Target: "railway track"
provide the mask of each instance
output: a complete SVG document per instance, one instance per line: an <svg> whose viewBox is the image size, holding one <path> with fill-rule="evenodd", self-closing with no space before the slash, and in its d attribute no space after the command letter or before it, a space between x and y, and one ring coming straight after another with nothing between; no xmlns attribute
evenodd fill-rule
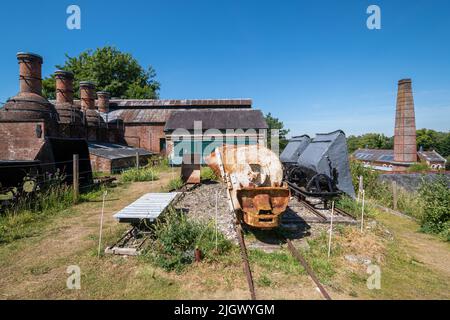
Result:
<svg viewBox="0 0 450 320"><path fill-rule="evenodd" d="M320 282L314 272L301 253L294 245L291 240L278 233L277 234L282 242L287 244L287 247L292 256L296 259L305 270L316 286L322 295L324 299L328 300L332 300L330 296L326 290ZM249 261L247 249L244 236L241 222L237 221L236 225L236 229L242 258L243 262L243 267L246 277L249 289L250 295L251 300L256 300L256 292L252 273Z"/></svg>

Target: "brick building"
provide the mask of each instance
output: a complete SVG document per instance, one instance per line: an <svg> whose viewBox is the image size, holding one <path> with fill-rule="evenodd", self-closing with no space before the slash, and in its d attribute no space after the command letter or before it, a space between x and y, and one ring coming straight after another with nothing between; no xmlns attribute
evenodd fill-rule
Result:
<svg viewBox="0 0 450 320"><path fill-rule="evenodd" d="M175 157L174 150L176 142L173 125L191 131L193 125L197 120L204 123L204 130L199 134L190 132L180 139L191 137L198 141L204 136L208 138L207 130L215 128L222 132L222 136L227 138L227 143L266 143L267 126L261 111L252 109L252 99L206 99L180 100L120 99L110 98L109 92L96 92L94 83L87 81L80 82L80 100L74 100L73 83L74 76L70 72L59 70L55 72L56 88L56 100L50 102L42 96L41 66L44 60L39 55L28 53L19 53L17 57L19 61L20 73L20 90L18 95L8 101L0 111L0 160L17 161L36 161L43 166L52 163L70 161L74 153L82 153L83 162L89 158L93 170L110 172L119 167L135 166L135 152L147 156L154 154L169 155L173 161ZM192 148L180 143L186 148L181 148L181 153ZM245 133L239 132L243 129L251 131ZM91 171L86 166L83 171ZM54 167L49 169L54 172Z"/></svg>

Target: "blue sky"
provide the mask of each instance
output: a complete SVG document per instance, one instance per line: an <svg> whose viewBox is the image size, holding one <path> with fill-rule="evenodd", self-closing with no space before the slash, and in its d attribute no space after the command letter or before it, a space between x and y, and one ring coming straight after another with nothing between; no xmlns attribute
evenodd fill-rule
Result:
<svg viewBox="0 0 450 320"><path fill-rule="evenodd" d="M371 132L393 133L397 80L408 77L413 79L418 129L424 127L445 131L450 130L450 1L444 0L415 1L399 0L340 0L294 1L233 0L67 1L22 1L1 2L0 25L2 31L0 57L0 101L4 102L18 91L18 70L15 55L19 50L40 53L44 57L43 76L53 73L55 64L62 64L66 53L73 56L87 49L111 44L123 51L132 53L145 67L152 64L162 85L160 98L252 98L255 107L279 117L294 134L325 132L341 128L348 134ZM66 25L66 9L71 3L81 7L81 30L67 30ZM366 26L367 8L372 3L381 7L382 30L369 30Z"/></svg>

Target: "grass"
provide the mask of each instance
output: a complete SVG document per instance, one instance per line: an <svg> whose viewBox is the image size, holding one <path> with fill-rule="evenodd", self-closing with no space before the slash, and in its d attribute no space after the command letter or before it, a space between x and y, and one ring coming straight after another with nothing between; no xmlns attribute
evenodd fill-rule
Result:
<svg viewBox="0 0 450 320"><path fill-rule="evenodd" d="M210 167L202 167L200 173L200 177L201 181L218 181L218 178L214 172Z"/></svg>
<svg viewBox="0 0 450 320"><path fill-rule="evenodd" d="M184 184L183 179L182 181L181 177L178 177L171 179L167 185L162 188L162 189L164 192L168 192L180 189Z"/></svg>
<svg viewBox="0 0 450 320"><path fill-rule="evenodd" d="M217 256L225 254L231 249L231 243L220 233L216 234L215 229L212 223L201 222L188 219L183 212L172 209L170 209L161 220L158 220L153 226L155 238L152 245L145 254L149 261L167 271L175 271L179 272L183 271L185 267L194 261L194 250L199 249L205 261L212 261L217 260Z"/></svg>
<svg viewBox="0 0 450 320"><path fill-rule="evenodd" d="M67 215L73 213L73 192L71 187L66 185L55 185L46 190L40 192L29 197L21 198L13 207L6 210L0 217L0 243L9 243L22 238L31 237L39 234L41 226L45 225L50 218L59 215ZM103 194L104 188L92 188L80 194L79 202L87 202L97 198Z"/></svg>
<svg viewBox="0 0 450 320"><path fill-rule="evenodd" d="M150 181L154 181L159 179L159 177L158 173L156 169L152 167L144 167L142 168L134 168L128 169L122 172L120 176L121 181L124 182L137 182Z"/></svg>

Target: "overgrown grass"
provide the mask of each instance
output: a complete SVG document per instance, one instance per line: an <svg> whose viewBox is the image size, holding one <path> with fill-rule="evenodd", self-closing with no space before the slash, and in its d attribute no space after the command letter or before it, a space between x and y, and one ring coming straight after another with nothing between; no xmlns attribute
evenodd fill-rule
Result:
<svg viewBox="0 0 450 320"><path fill-rule="evenodd" d="M351 198L347 196L342 196L344 197L339 198L336 203L336 207L337 207L345 211L357 219L361 217L362 211L362 201L358 202ZM370 203L366 202L365 201L364 214L365 216L369 217L373 217L375 216L377 211L376 210Z"/></svg>
<svg viewBox="0 0 450 320"><path fill-rule="evenodd" d="M120 178L122 182L137 182L150 181L154 181L159 179L159 176L156 169L146 166L148 167L138 168L133 168L123 171Z"/></svg>
<svg viewBox="0 0 450 320"><path fill-rule="evenodd" d="M183 212L170 209L166 215L153 226L155 238L151 246L144 256L157 266L169 271L175 271L179 272L183 271L185 267L194 261L194 252L197 247L200 250L204 261L213 261L222 255L226 254L232 247L231 242L226 239L221 233L216 231L212 223L207 223L189 220Z"/></svg>
<svg viewBox="0 0 450 320"><path fill-rule="evenodd" d="M168 184L164 187L162 189L167 192L180 189L184 184L183 179L182 181L181 177L177 177L175 178L170 180Z"/></svg>
<svg viewBox="0 0 450 320"><path fill-rule="evenodd" d="M47 219L58 214L66 214L71 212L70 208L73 206L73 191L72 187L64 184L55 184L47 188L34 194L20 198L18 202L11 207L6 209L0 216L0 243L9 243L15 240L33 236L39 233L40 229ZM102 187L96 187L86 190L80 190L79 202L88 202L101 196L105 189Z"/></svg>
<svg viewBox="0 0 450 320"><path fill-rule="evenodd" d="M30 236L36 233L32 226L34 223L39 222L43 219L61 212L70 207L73 202L73 192L71 187L64 185L56 185L32 195L20 198L18 202L11 207L6 209L4 213L0 217L0 243L8 243L14 240Z"/></svg>
<svg viewBox="0 0 450 320"><path fill-rule="evenodd" d="M218 181L218 178L214 172L210 167L202 167L201 170L200 175L201 181Z"/></svg>

